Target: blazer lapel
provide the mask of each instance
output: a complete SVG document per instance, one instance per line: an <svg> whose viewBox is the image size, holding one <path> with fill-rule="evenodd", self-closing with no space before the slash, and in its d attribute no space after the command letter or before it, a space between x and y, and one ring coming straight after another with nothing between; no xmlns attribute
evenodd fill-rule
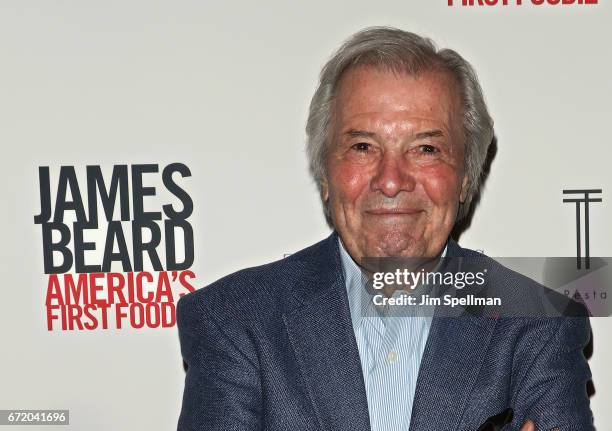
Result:
<svg viewBox="0 0 612 431"><path fill-rule="evenodd" d="M336 234L332 234L322 245L322 249L311 255L312 261L306 265L301 282L294 288L293 295L297 305L283 315L285 325L321 429L333 431L370 431L370 426L366 393L358 350L352 326L348 301L341 265Z"/></svg>
<svg viewBox="0 0 612 431"><path fill-rule="evenodd" d="M439 430L457 430L472 387L478 375L495 323L492 319L485 323L477 322L477 317L453 317L434 318L420 367L412 413L410 431Z"/></svg>
<svg viewBox="0 0 612 431"><path fill-rule="evenodd" d="M472 388L476 380L496 323L496 319L469 314L460 306L450 309L446 307L443 312L434 316L420 367L412 413L410 431L439 430L457 430ZM461 248L450 239L448 255L454 257L445 271L456 271L461 269L462 259ZM469 293L458 290L458 296Z"/></svg>

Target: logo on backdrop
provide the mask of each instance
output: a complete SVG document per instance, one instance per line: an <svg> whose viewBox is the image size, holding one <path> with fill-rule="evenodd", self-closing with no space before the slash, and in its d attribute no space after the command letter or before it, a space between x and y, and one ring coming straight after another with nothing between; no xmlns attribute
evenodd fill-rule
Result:
<svg viewBox="0 0 612 431"><path fill-rule="evenodd" d="M191 269L194 259L193 228L188 220L193 211L193 201L182 185L191 174L189 168L181 163L172 163L162 168L155 164L113 165L109 181L104 178L101 165L85 166L84 175L78 175L74 166L62 166L56 176L51 174L49 167L39 167L40 213L34 217L34 223L41 225L44 272L47 276L45 304L48 330L81 330L173 327L176 321L175 303L181 296L195 290L192 283L196 276Z"/></svg>
<svg viewBox="0 0 612 431"><path fill-rule="evenodd" d="M523 6L523 0L447 0L447 5L449 6ZM598 0L525 0L525 4L530 4L536 6L540 6L542 5L553 6L594 5L598 4Z"/></svg>
<svg viewBox="0 0 612 431"><path fill-rule="evenodd" d="M584 263L585 269L590 269L590 246L589 242L590 236L589 221L590 223L589 210L589 203L603 202L601 197L594 197L591 195L597 195L602 193L602 189L576 189L572 190L563 190L563 195L579 195L576 197L563 199L563 203L575 203L576 217L576 225L577 263L577 269L582 269L582 260L581 221L581 207L584 203Z"/></svg>

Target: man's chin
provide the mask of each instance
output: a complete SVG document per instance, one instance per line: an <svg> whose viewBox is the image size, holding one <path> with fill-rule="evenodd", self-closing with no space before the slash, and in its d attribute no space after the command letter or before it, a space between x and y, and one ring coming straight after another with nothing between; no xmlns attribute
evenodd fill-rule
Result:
<svg viewBox="0 0 612 431"><path fill-rule="evenodd" d="M375 237L373 244L367 248L366 252L371 252L370 257L409 257L420 256L425 252L425 248L421 241L416 240L412 237L404 232L385 232Z"/></svg>

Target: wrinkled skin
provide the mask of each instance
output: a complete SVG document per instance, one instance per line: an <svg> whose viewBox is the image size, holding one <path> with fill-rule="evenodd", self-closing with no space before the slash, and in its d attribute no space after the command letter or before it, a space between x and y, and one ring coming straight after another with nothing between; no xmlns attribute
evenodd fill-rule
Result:
<svg viewBox="0 0 612 431"><path fill-rule="evenodd" d="M446 71L428 71L416 76L361 66L346 72L341 80L333 109L329 151L326 161L326 177L322 183L323 197L328 203L332 220L349 254L358 262L363 256L419 256L436 257L441 253L456 219L459 203L464 201L468 184L464 169L464 146L461 99L454 78Z"/></svg>

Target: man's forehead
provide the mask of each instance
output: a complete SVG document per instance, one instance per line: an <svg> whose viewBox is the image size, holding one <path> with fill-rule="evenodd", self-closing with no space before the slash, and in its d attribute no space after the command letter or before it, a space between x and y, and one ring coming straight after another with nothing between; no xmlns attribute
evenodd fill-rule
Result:
<svg viewBox="0 0 612 431"><path fill-rule="evenodd" d="M434 122L450 130L461 126L461 104L455 80L449 72L440 70L424 71L417 75L386 70L378 68L360 66L345 73L342 78L334 105L334 114L336 126L340 126L343 130L336 129L336 133L345 133L359 123L373 123L370 125L383 127L387 124L401 122L402 119L410 120L409 128L431 127Z"/></svg>
<svg viewBox="0 0 612 431"><path fill-rule="evenodd" d="M353 103L365 98L371 103L378 101L383 102L394 102L411 107L417 102L434 108L442 103L455 103L460 102L459 91L456 80L450 72L442 69L425 70L416 74L406 73L373 66L359 66L350 69L344 73L340 79L335 99L343 106L347 103Z"/></svg>

